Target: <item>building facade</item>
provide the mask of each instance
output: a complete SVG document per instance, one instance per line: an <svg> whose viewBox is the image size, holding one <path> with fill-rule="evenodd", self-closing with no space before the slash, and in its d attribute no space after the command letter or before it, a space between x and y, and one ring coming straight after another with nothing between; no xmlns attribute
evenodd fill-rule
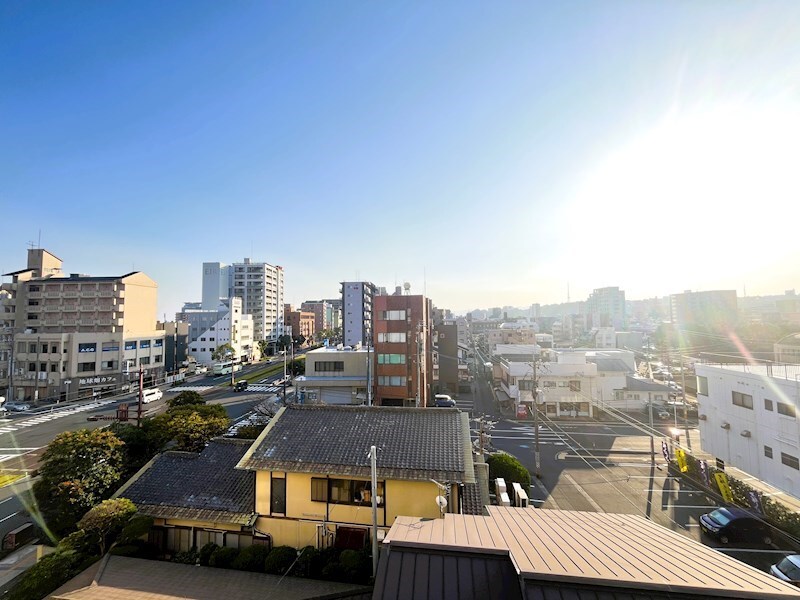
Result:
<svg viewBox="0 0 800 600"><path fill-rule="evenodd" d="M295 310L291 304L286 304L284 308L284 325L295 340L302 336L305 341L313 341L315 333L315 316L313 312L299 310Z"/></svg>
<svg viewBox="0 0 800 600"><path fill-rule="evenodd" d="M213 355L219 347L228 344L233 350L233 357L243 362L256 359L260 356L258 346L254 338L253 316L242 312L242 300L237 297L222 300L220 306L215 310L204 310L199 303L187 303L181 312L176 314L176 320L189 323L189 354L199 364L212 365L215 361Z"/></svg>
<svg viewBox="0 0 800 600"><path fill-rule="evenodd" d="M800 377L800 366L775 364L755 365L736 364L716 365L696 363L699 426L702 449L731 465L794 496L800 496L800 429L797 416L800 399L797 382Z"/></svg>
<svg viewBox="0 0 800 600"><path fill-rule="evenodd" d="M368 403L369 361L373 354L366 349L342 349L322 347L306 353L305 374L294 379L294 384L297 389L300 402L306 404L347 404L362 405Z"/></svg>
<svg viewBox="0 0 800 600"><path fill-rule="evenodd" d="M341 294L343 341L344 345L353 346L357 344L368 345L372 339L373 317L373 306L376 293L376 286L370 282L341 282Z"/></svg>
<svg viewBox="0 0 800 600"><path fill-rule="evenodd" d="M330 319L332 315L330 308L331 308L325 300L318 301L306 301L301 304L301 310L307 312L314 313L314 324L315 332L321 332L332 329Z"/></svg>
<svg viewBox="0 0 800 600"><path fill-rule="evenodd" d="M376 404L386 406L428 406L432 401L432 388L433 378L431 301L423 295L395 295L388 296L375 296L374 303L375 395Z"/></svg>
<svg viewBox="0 0 800 600"><path fill-rule="evenodd" d="M612 327L618 329L624 329L626 324L626 313L625 292L617 287L605 287L596 289L590 295L586 304L587 313L591 320L591 327Z"/></svg>
<svg viewBox="0 0 800 600"><path fill-rule="evenodd" d="M736 290L712 290L714 291L694 292L688 291L670 296L671 320L678 326L702 325L717 329L726 329L735 326L738 320L738 303Z"/></svg>
<svg viewBox="0 0 800 600"><path fill-rule="evenodd" d="M138 371L142 370L146 385L154 384L163 377L165 359L164 332L157 329L157 284L144 273L134 272L119 276L95 277L77 274L64 275L61 268L62 260L43 249L30 249L27 269L5 274L13 279L3 285L2 309L5 352L9 361L6 380L0 383L10 397L20 400L71 399L101 395L127 389L133 381L138 386Z"/></svg>

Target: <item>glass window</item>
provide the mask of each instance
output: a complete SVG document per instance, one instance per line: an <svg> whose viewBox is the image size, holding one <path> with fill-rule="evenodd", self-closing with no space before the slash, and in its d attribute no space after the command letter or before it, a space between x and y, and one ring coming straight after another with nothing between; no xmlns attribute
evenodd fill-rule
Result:
<svg viewBox="0 0 800 600"><path fill-rule="evenodd" d="M764 453L765 457L772 459L773 457L773 451L771 447L765 445L764 448Z"/></svg>
<svg viewBox="0 0 800 600"><path fill-rule="evenodd" d="M580 391L581 389L581 382L578 380L573 380L569 381L569 387L570 391Z"/></svg>
<svg viewBox="0 0 800 600"><path fill-rule="evenodd" d="M271 513L286 514L286 482L285 478L279 478L273 477L271 480L271 487L270 485L271 497Z"/></svg>
<svg viewBox="0 0 800 600"><path fill-rule="evenodd" d="M319 502L328 502L328 480L324 478L311 478L311 500Z"/></svg>
<svg viewBox="0 0 800 600"><path fill-rule="evenodd" d="M378 364L406 364L406 354L377 354Z"/></svg>
<svg viewBox="0 0 800 600"><path fill-rule="evenodd" d="M150 364L150 357L140 357L139 362L140 365L146 365Z"/></svg>
<svg viewBox="0 0 800 600"><path fill-rule="evenodd" d="M753 410L753 399L751 395L742 393L741 392L733 391L732 394L732 401L734 405Z"/></svg>
<svg viewBox="0 0 800 600"><path fill-rule="evenodd" d="M96 352L96 343L79 343L78 346L78 353L92 353Z"/></svg>
<svg viewBox="0 0 800 600"><path fill-rule="evenodd" d="M381 320L406 320L406 310L392 310L388 311L381 311Z"/></svg>
<svg viewBox="0 0 800 600"><path fill-rule="evenodd" d="M37 345L34 343L30 343L29 345L28 352L32 354L35 354L37 351Z"/></svg>
<svg viewBox="0 0 800 600"><path fill-rule="evenodd" d="M783 464L797 470L800 470L800 461L797 457L781 452L781 459Z"/></svg>
<svg viewBox="0 0 800 600"><path fill-rule="evenodd" d="M163 339L161 338L154 340L154 347L158 348L159 347L163 347Z"/></svg>
<svg viewBox="0 0 800 600"><path fill-rule="evenodd" d="M126 341L125 344L125 350L135 350L136 348L136 342L134 341Z"/></svg>
<svg viewBox="0 0 800 600"><path fill-rule="evenodd" d="M773 411L773 404L772 400L765 398L764 401L764 406L765 410L769 411Z"/></svg>
<svg viewBox="0 0 800 600"><path fill-rule="evenodd" d="M139 348L144 349L150 348L151 341L149 340L141 340L139 343Z"/></svg>
<svg viewBox="0 0 800 600"><path fill-rule="evenodd" d="M56 345L51 345L51 349L50 352L53 353L57 353L58 351L58 346Z"/></svg>
<svg viewBox="0 0 800 600"><path fill-rule="evenodd" d="M95 370L95 363L93 362L85 362L83 363L79 363L78 366L78 371L81 372L90 372Z"/></svg>
<svg viewBox="0 0 800 600"><path fill-rule="evenodd" d="M786 403L778 402L777 405L777 412L782 415L792 417L796 417L796 412L794 406Z"/></svg>
<svg viewBox="0 0 800 600"><path fill-rule="evenodd" d="M703 395L708 396L708 377L697 375L697 391L698 395Z"/></svg>
<svg viewBox="0 0 800 600"><path fill-rule="evenodd" d="M788 557L781 560L777 565L777 569L787 576L789 580L796 581L800 580L800 568Z"/></svg>
<svg viewBox="0 0 800 600"><path fill-rule="evenodd" d="M406 332L393 332L391 333L378 333L378 343L406 343Z"/></svg>

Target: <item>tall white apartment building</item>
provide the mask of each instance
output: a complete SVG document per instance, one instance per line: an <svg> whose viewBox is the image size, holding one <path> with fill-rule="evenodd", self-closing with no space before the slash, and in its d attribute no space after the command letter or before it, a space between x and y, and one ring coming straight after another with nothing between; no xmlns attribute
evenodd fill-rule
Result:
<svg viewBox="0 0 800 600"><path fill-rule="evenodd" d="M373 312L373 300L376 293L376 286L370 282L341 282L342 304L342 317L343 341L345 346L366 345L372 342Z"/></svg>
<svg viewBox="0 0 800 600"><path fill-rule="evenodd" d="M189 353L198 363L210 365L215 362L212 356L215 350L222 345L229 344L233 349L235 359L247 361L258 356L258 350L253 338L253 316L242 313L242 302L240 298L235 297L223 299L215 310L205 310L200 303L185 303L182 312L176 314L176 320L189 323Z"/></svg>
<svg viewBox="0 0 800 600"><path fill-rule="evenodd" d="M242 298L242 312L253 316L253 335L256 342L263 340L275 343L284 332L284 273L282 267L262 262L254 262L245 257L244 262L227 265L220 263L203 263L202 308L206 310L213 310L217 308L221 299L233 297Z"/></svg>

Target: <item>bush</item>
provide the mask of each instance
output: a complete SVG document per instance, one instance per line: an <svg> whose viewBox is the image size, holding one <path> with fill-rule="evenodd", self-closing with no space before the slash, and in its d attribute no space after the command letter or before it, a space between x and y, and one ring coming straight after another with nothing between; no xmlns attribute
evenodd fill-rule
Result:
<svg viewBox="0 0 800 600"><path fill-rule="evenodd" d="M189 551L179 552L174 555L171 561L177 563L195 565L198 561L198 553L196 547L192 547Z"/></svg>
<svg viewBox="0 0 800 600"><path fill-rule="evenodd" d="M292 571L293 576L312 578L320 578L324 564L323 554L317 549L312 546L308 546L303 548Z"/></svg>
<svg viewBox="0 0 800 600"><path fill-rule="evenodd" d="M181 406L203 405L207 404L202 395L195 391L184 391L173 398L167 401L168 407L171 408L175 408Z"/></svg>
<svg viewBox="0 0 800 600"><path fill-rule="evenodd" d="M97 534L88 532L81 528L62 539L58 545L58 549L64 551L72 551L78 554L89 555L100 555L99 537Z"/></svg>
<svg viewBox="0 0 800 600"><path fill-rule="evenodd" d="M212 555L219 547L216 543L210 542L201 547L199 554L199 558L201 566L209 566L209 560Z"/></svg>
<svg viewBox="0 0 800 600"><path fill-rule="evenodd" d="M516 457L506 453L497 453L489 456L487 460L489 467L489 477L491 487L496 478L502 478L506 481L507 487L511 487L511 482L519 482L525 490L530 486L531 480L530 474L528 471Z"/></svg>
<svg viewBox="0 0 800 600"><path fill-rule="evenodd" d="M45 556L29 569L24 574L5 597L9 600L27 600L43 598L80 572L88 557L72 551L57 551ZM92 563L99 557L91 557Z"/></svg>
<svg viewBox="0 0 800 600"><path fill-rule="evenodd" d="M116 546L110 550L110 554L124 556L147 559L156 559L160 554L160 550L156 545L144 540L136 539L124 544Z"/></svg>
<svg viewBox="0 0 800 600"><path fill-rule="evenodd" d="M218 547L211 555L208 562L209 566L219 568L230 568L232 564L239 554L239 549L224 547Z"/></svg>
<svg viewBox="0 0 800 600"><path fill-rule="evenodd" d="M268 574L281 575L285 574L297 558L297 552L294 548L287 546L278 546L271 551L265 560L264 571Z"/></svg>
<svg viewBox="0 0 800 600"><path fill-rule="evenodd" d="M153 518L145 515L136 514L127 521L118 538L118 543L128 543L143 537L149 533L154 522Z"/></svg>
<svg viewBox="0 0 800 600"><path fill-rule="evenodd" d="M270 552L268 546L258 545L252 545L241 550L238 556L232 564L232 568L239 570L257 572L263 572L267 557Z"/></svg>

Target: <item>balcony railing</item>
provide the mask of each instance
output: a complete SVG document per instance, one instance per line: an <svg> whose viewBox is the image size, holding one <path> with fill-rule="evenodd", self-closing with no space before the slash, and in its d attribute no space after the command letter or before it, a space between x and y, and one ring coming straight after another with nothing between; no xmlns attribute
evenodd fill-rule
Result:
<svg viewBox="0 0 800 600"><path fill-rule="evenodd" d="M75 298L79 297L79 292L77 291L64 291L62 295L64 297L71 298Z"/></svg>

